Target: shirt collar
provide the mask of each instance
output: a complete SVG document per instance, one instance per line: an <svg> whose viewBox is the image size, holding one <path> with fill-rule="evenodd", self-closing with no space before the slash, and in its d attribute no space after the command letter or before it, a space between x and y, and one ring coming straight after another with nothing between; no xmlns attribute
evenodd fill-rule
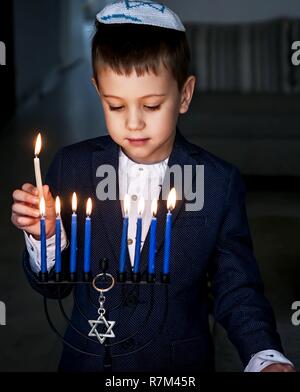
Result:
<svg viewBox="0 0 300 392"><path fill-rule="evenodd" d="M142 168L147 171L152 169L165 168L167 167L169 158L168 156L165 160L152 164L143 164L137 163L130 159L123 151L121 147L119 149L119 157L121 165L122 167L127 166L127 168L133 167L137 167Z"/></svg>

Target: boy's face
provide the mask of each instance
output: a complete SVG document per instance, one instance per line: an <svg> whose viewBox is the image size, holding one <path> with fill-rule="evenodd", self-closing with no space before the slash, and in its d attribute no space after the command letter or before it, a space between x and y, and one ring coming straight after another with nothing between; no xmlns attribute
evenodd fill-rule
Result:
<svg viewBox="0 0 300 392"><path fill-rule="evenodd" d="M100 96L104 111L107 129L113 140L119 145L127 156L139 163L150 164L166 159L171 153L176 132L176 126L179 114L187 111L192 97L195 81L193 75L188 79L181 94L178 90L177 83L169 71L165 67L161 67L157 76L151 72L138 77L134 70L130 76L116 74L111 68L107 67L97 72L98 86L93 82Z"/></svg>

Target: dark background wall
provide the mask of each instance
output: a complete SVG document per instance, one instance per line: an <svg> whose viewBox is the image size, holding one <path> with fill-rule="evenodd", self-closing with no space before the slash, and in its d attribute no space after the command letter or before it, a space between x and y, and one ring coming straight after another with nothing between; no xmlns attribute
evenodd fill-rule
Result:
<svg viewBox="0 0 300 392"><path fill-rule="evenodd" d="M1 103L0 130L9 119L10 119L14 112L15 106L15 83L14 60L14 55L13 51L14 47L13 22L13 15L12 2L2 1L0 4L0 41L4 42L6 49L6 65L0 65L0 99Z"/></svg>
<svg viewBox="0 0 300 392"><path fill-rule="evenodd" d="M255 0L249 1L229 0L225 1L219 0L189 0L184 8L181 0L166 0L164 3L172 8L176 12L180 13L182 19L187 22L197 21L195 22L238 23L243 23L256 21L260 21L273 18L284 17L291 17L295 18L300 16L300 6L298 0L289 0L285 1L277 0L265 1Z"/></svg>
<svg viewBox="0 0 300 392"><path fill-rule="evenodd" d="M82 10L82 1L75 0L71 1L67 0L43 0L45 1L33 0L26 1L18 0L13 0L14 18L14 36L16 83L16 95L18 103L27 99L39 90L47 83L51 83L60 69L64 67L68 66L81 57L83 52L82 31L81 27L83 15Z"/></svg>

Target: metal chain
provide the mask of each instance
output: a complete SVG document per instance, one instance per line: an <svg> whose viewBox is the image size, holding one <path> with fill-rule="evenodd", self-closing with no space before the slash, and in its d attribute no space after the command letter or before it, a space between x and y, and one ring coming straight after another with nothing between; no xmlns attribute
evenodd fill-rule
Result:
<svg viewBox="0 0 300 392"><path fill-rule="evenodd" d="M100 308L98 309L98 313L100 316L104 316L104 315L106 311L104 308L104 303L106 298L101 291L99 298Z"/></svg>

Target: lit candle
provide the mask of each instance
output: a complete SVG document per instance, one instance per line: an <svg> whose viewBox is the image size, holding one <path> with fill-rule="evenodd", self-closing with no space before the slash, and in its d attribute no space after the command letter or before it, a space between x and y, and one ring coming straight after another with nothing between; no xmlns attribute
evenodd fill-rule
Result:
<svg viewBox="0 0 300 392"><path fill-rule="evenodd" d="M47 262L46 241L46 232L45 215L46 211L45 204L45 200L43 196L40 201L40 212L41 216L40 223L40 231L41 251L41 273L46 275L47 271Z"/></svg>
<svg viewBox="0 0 300 392"><path fill-rule="evenodd" d="M86 211L85 232L84 254L84 273L89 273L90 271L90 266L91 262L90 258L91 252L91 217L90 217L92 210L92 201L90 197L87 202Z"/></svg>
<svg viewBox="0 0 300 392"><path fill-rule="evenodd" d="M155 271L155 262L156 242L156 236L157 220L156 216L157 210L157 199L153 199L151 207L152 217L150 229L150 245L148 263L148 274L150 275L154 275Z"/></svg>
<svg viewBox="0 0 300 392"><path fill-rule="evenodd" d="M119 261L119 272L121 273L125 273L126 271L126 264L127 246L128 226L129 218L130 202L130 198L128 194L126 194L124 198L124 210L123 227L122 232L121 245Z"/></svg>
<svg viewBox="0 0 300 392"><path fill-rule="evenodd" d="M170 271L169 270L170 259L171 237L172 215L171 211L175 208L176 200L176 192L175 188L172 188L168 196L167 207L168 211L166 219L165 243L164 250L163 271L163 275L168 275Z"/></svg>
<svg viewBox="0 0 300 392"><path fill-rule="evenodd" d="M57 195L55 202L56 216L56 221L55 242L55 273L59 274L60 272L61 274L61 206L60 199Z"/></svg>
<svg viewBox="0 0 300 392"><path fill-rule="evenodd" d="M35 173L36 185L38 189L39 195L40 200L43 196L43 189L41 173L39 155L41 150L42 144L41 134L39 133L37 137L35 146L35 150L34 155L35 153L34 164Z"/></svg>
<svg viewBox="0 0 300 392"><path fill-rule="evenodd" d="M138 274L140 271L140 257L141 245L142 225L142 214L144 209L145 203L145 202L144 198L140 198L138 205L138 215L136 229L136 236L135 240L136 240L135 246L135 250L134 265L133 270L134 274Z"/></svg>
<svg viewBox="0 0 300 392"><path fill-rule="evenodd" d="M74 191L72 198L72 211L73 211L71 223L71 232L70 253L70 273L73 274L76 272L77 254L77 213L76 215L77 207L77 197L75 192Z"/></svg>

